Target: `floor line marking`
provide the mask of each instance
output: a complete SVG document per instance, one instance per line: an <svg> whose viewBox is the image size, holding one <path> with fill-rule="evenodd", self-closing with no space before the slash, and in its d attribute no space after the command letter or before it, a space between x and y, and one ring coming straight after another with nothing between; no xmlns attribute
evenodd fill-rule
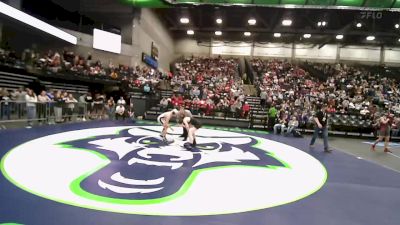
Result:
<svg viewBox="0 0 400 225"><path fill-rule="evenodd" d="M338 150L343 153L358 158L356 157L360 157L363 158L359 160L364 160L368 162L376 165L381 166L387 169L394 171L398 173L400 173L400 171L385 165L383 165L378 162L376 162L370 159L367 159L361 156L353 154L353 153L348 152L341 148L335 147L335 145L331 145L334 149ZM398 158L400 158L399 156Z"/></svg>
<svg viewBox="0 0 400 225"><path fill-rule="evenodd" d="M397 155L390 152L388 154L400 159L400 156Z"/></svg>

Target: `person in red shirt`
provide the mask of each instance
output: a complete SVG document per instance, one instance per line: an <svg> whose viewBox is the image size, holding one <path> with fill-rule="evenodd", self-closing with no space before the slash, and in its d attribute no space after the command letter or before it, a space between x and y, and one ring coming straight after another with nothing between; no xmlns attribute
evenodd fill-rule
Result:
<svg viewBox="0 0 400 225"><path fill-rule="evenodd" d="M211 115L215 108L215 106L214 102L211 102L207 104L206 115Z"/></svg>
<svg viewBox="0 0 400 225"><path fill-rule="evenodd" d="M336 111L337 110L333 107L335 106L329 105L326 111L328 113L335 113Z"/></svg>
<svg viewBox="0 0 400 225"><path fill-rule="evenodd" d="M175 95L174 93L171 98L171 102L173 106L176 106L178 103L178 99Z"/></svg>
<svg viewBox="0 0 400 225"><path fill-rule="evenodd" d="M183 97L179 94L177 98L177 106L180 106L184 104L184 100Z"/></svg>
<svg viewBox="0 0 400 225"><path fill-rule="evenodd" d="M371 151L375 151L375 148L376 144L383 140L384 140L384 152L387 153L391 153L391 152L388 148L388 144L390 139L391 127L393 120L393 115L389 114L388 115L384 114L380 117L378 124L379 122L379 127L378 138L371 147Z"/></svg>
<svg viewBox="0 0 400 225"><path fill-rule="evenodd" d="M249 114L250 110L250 104L249 106L248 102L245 102L242 107L242 116L243 118L247 118Z"/></svg>
<svg viewBox="0 0 400 225"><path fill-rule="evenodd" d="M198 104L200 109L200 113L204 115L205 114L207 109L207 105L205 101L206 100L202 100L198 102L200 103Z"/></svg>
<svg viewBox="0 0 400 225"><path fill-rule="evenodd" d="M136 87L140 87L141 83L140 80L136 80L135 79L134 84Z"/></svg>

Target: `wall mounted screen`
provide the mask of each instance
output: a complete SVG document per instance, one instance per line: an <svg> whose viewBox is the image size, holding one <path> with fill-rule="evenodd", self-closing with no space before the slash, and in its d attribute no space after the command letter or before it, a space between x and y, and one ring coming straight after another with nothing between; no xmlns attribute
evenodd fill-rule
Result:
<svg viewBox="0 0 400 225"><path fill-rule="evenodd" d="M93 29L93 48L111 52L120 54L121 52L121 35L119 35L101 30L97 29Z"/></svg>

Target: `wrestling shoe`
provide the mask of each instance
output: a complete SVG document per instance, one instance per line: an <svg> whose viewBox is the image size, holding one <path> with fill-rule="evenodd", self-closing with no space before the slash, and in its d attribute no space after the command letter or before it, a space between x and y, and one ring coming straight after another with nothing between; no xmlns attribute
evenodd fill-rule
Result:
<svg viewBox="0 0 400 225"><path fill-rule="evenodd" d="M391 151L387 148L385 148L384 151L386 153L392 153L392 151Z"/></svg>

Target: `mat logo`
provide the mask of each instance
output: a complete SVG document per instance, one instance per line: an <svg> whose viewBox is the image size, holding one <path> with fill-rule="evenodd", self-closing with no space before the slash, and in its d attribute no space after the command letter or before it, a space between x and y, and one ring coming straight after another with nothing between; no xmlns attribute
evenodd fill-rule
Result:
<svg viewBox="0 0 400 225"><path fill-rule="evenodd" d="M184 142L178 137L182 131L178 129L168 136L175 141L166 145L159 139L160 126L124 126L87 129L70 131L42 137L22 144L9 151L2 160L1 167L2 172L8 180L25 191L41 197L62 203L91 209L130 214L177 216L194 216L237 213L268 208L290 203L306 197L320 189L326 181L327 172L320 162L301 150L267 139L242 133L201 128L197 135L197 147L190 151L184 148Z"/></svg>
<svg viewBox="0 0 400 225"><path fill-rule="evenodd" d="M256 139L247 137L220 137L216 138L201 136L197 137L199 144L193 149L189 151L184 148L184 142L179 140L176 135L174 143L167 144L158 137L159 132L141 129L134 129L138 131L131 131L134 135L129 134L129 130L124 130L115 135L102 136L81 140L63 143L63 147L68 147L91 150L107 156L112 162L84 179L79 186L86 191L96 195L124 199L155 199L169 196L178 192L187 181L193 171L209 168L214 168L232 165L270 167L286 166L263 150L252 147L257 143Z"/></svg>

